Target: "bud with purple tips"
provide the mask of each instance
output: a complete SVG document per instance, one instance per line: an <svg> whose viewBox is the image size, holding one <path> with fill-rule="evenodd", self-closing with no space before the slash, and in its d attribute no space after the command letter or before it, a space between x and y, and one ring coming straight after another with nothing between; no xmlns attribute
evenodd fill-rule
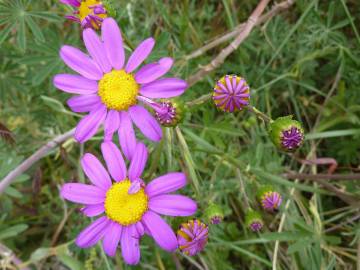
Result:
<svg viewBox="0 0 360 270"><path fill-rule="evenodd" d="M250 93L250 89L246 81L241 77L234 75L226 75L217 82L214 88L214 92L212 98L216 106L223 111L228 112L232 112L242 110L243 107L249 105Z"/></svg>
<svg viewBox="0 0 360 270"><path fill-rule="evenodd" d="M302 144L304 140L304 131L302 126L300 122L292 119L293 115L289 115L291 116L280 117L271 123L270 124L269 132L270 138L275 145L282 150L288 152L292 152L298 149Z"/></svg>
<svg viewBox="0 0 360 270"><path fill-rule="evenodd" d="M252 210L249 210L246 214L245 219L245 223L248 228L252 231L255 232L259 232L263 227L264 223L260 214L260 213L257 212Z"/></svg>
<svg viewBox="0 0 360 270"><path fill-rule="evenodd" d="M177 101L163 100L165 101L159 102L161 103L156 105L158 106L151 106L154 108L155 112L155 116L161 125L168 127L174 127L178 124L183 120L184 112L185 112L183 104L181 102Z"/></svg>
<svg viewBox="0 0 360 270"><path fill-rule="evenodd" d="M204 250L205 247L208 241L208 226L199 220L195 219L181 224L179 229L177 232L177 238L180 251L189 256L193 256Z"/></svg>
<svg viewBox="0 0 360 270"><path fill-rule="evenodd" d="M273 212L278 210L282 202L282 197L280 193L276 191L275 190L272 186L268 185L261 188L258 193L258 199L262 206L264 210L266 210L270 212Z"/></svg>
<svg viewBox="0 0 360 270"><path fill-rule="evenodd" d="M223 211L221 207L220 206L213 203L211 203L207 209L205 211L205 216L209 223L213 224L217 224L221 223L224 217Z"/></svg>

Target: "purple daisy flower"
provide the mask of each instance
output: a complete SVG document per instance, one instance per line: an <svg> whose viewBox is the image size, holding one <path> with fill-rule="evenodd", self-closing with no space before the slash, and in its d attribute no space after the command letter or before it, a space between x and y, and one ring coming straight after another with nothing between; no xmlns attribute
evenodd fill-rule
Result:
<svg viewBox="0 0 360 270"><path fill-rule="evenodd" d="M154 46L155 42L153 38L148 38L139 45L132 54L125 65L125 53L120 30L113 18L106 18L102 24L102 39L98 37L94 30L86 28L83 32L83 38L90 57L78 49L70 46L63 46L60 51L60 56L66 64L81 75L65 74L59 74L54 77L54 85L62 91L78 95L67 100L69 107L75 112L90 112L79 123L75 132L75 138L78 142L82 143L90 139L99 129L100 125L104 124L105 140L110 140L117 130L124 155L130 160L136 144L136 140L132 122L134 123L147 138L153 141L159 141L162 137L162 129L157 121L139 102L148 105L156 110L162 107L151 99L168 98L181 95L187 87L187 83L183 80L176 78L159 78L166 74L174 63L170 57L161 58L158 62L147 64L135 71L150 54Z"/></svg>
<svg viewBox="0 0 360 270"><path fill-rule="evenodd" d="M226 112L231 112L238 111L249 104L250 94L250 90L248 85L244 79L235 75L226 75L217 82L214 89L213 98L215 105L222 110Z"/></svg>
<svg viewBox="0 0 360 270"><path fill-rule="evenodd" d="M281 140L282 146L290 151L298 148L303 143L304 135L302 130L297 127L293 126L290 129L282 131L281 138Z"/></svg>
<svg viewBox="0 0 360 270"><path fill-rule="evenodd" d="M190 220L189 222L181 224L180 228L177 232L177 237L180 250L186 255L193 256L202 251L205 247L207 243L208 239L208 226L200 221L198 220Z"/></svg>
<svg viewBox="0 0 360 270"><path fill-rule="evenodd" d="M261 204L265 210L271 211L278 210L282 202L282 197L278 192L274 191L266 191L261 197Z"/></svg>
<svg viewBox="0 0 360 270"><path fill-rule="evenodd" d="M104 6L102 1L96 0L60 0L60 2L64 4L69 5L76 8L76 11L73 12L73 15L66 15L65 17L70 20L77 22L81 24L82 28L88 28L99 29L103 20L107 17L107 11Z"/></svg>
<svg viewBox="0 0 360 270"><path fill-rule="evenodd" d="M158 214L173 216L191 216L197 211L197 204L186 196L169 194L185 186L186 178L184 174L174 172L158 177L146 185L140 178L146 164L148 155L147 150L144 144L138 143L128 170L121 153L114 143L109 141L102 143L101 150L108 169L108 172L96 157L89 153L85 154L81 161L82 168L90 180L92 185L77 183L64 184L61 189L61 196L67 200L85 205L81 212L90 217L106 214L97 219L81 232L76 239L75 243L82 248L91 247L101 240L105 253L110 256L114 256L120 243L123 258L127 264L137 264L140 259L140 252L139 243L141 238L145 233L152 237L158 245L166 251L173 252L178 248L177 238L171 228Z"/></svg>

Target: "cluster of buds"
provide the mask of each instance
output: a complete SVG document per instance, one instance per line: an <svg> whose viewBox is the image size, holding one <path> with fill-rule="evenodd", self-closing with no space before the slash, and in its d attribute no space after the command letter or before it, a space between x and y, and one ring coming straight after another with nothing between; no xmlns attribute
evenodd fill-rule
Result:
<svg viewBox="0 0 360 270"><path fill-rule="evenodd" d="M233 112L242 110L244 107L249 106L250 96L250 88L244 78L236 75L226 75L217 81L213 91L212 98L217 108L225 112ZM281 117L273 121L268 117L264 116L269 123L269 135L272 142L280 149L287 152L292 152L298 149L302 144L304 140L304 130L300 122L293 120L291 115L289 116Z"/></svg>

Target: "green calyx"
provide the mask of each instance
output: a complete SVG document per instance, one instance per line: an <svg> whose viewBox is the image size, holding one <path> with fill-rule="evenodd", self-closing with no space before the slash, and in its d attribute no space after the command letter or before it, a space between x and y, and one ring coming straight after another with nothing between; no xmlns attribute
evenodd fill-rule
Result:
<svg viewBox="0 0 360 270"><path fill-rule="evenodd" d="M294 115L288 115L290 116L281 117L277 118L277 119L270 123L268 133L271 140L274 144L275 146L281 150L288 152L292 152L296 150L302 145L304 136L304 130L301 123L298 121L292 119ZM284 132L288 131L289 133L292 129L294 129L299 132L299 138L301 138L296 146L290 147L286 147L286 145L284 142Z"/></svg>
<svg viewBox="0 0 360 270"><path fill-rule="evenodd" d="M224 218L224 214L222 209L220 206L213 203L210 203L210 204L206 210L205 211L205 217L207 221L208 222L212 224L216 224L220 223L223 219Z"/></svg>
<svg viewBox="0 0 360 270"><path fill-rule="evenodd" d="M262 224L263 224L263 222L261 214L258 212L253 210L249 210L246 214L245 219L245 223L248 228L251 224L252 224L256 222Z"/></svg>

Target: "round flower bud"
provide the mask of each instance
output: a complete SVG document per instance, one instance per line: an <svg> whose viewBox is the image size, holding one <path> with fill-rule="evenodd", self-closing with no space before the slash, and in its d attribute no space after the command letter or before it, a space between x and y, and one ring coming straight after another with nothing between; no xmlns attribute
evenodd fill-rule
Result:
<svg viewBox="0 0 360 270"><path fill-rule="evenodd" d="M304 131L302 126L300 122L292 119L293 115L289 115L291 116L280 117L271 123L270 122L269 135L271 140L278 148L287 152L292 152L298 149L302 144L304 140Z"/></svg>
<svg viewBox="0 0 360 270"><path fill-rule="evenodd" d="M155 116L161 125L168 127L174 127L178 125L183 119L185 112L184 104L179 101L174 101L164 100L158 104L157 103L157 107L154 107L155 111Z"/></svg>
<svg viewBox="0 0 360 270"><path fill-rule="evenodd" d="M224 217L223 211L221 207L215 204L211 203L207 209L205 211L205 216L209 223L213 224L217 224L221 223Z"/></svg>
<svg viewBox="0 0 360 270"><path fill-rule="evenodd" d="M234 75L227 75L218 80L214 88L214 92L212 98L216 106L221 110L227 112L232 112L242 110L243 107L249 105L250 93L250 89L246 81L241 77Z"/></svg>
<svg viewBox="0 0 360 270"><path fill-rule="evenodd" d="M270 212L273 212L278 210L282 202L282 197L280 193L274 190L273 186L268 185L261 188L258 193L258 199L262 206L264 210L266 210Z"/></svg>
<svg viewBox="0 0 360 270"><path fill-rule="evenodd" d="M259 232L262 228L264 224L261 216L260 213L257 212L252 210L249 210L246 214L245 219L245 223L248 228L252 231L255 232Z"/></svg>
<svg viewBox="0 0 360 270"><path fill-rule="evenodd" d="M195 219L196 220L191 220L185 223L182 223L177 233L177 238L180 251L189 256L193 256L204 250L205 247L208 241L208 226L199 220Z"/></svg>

